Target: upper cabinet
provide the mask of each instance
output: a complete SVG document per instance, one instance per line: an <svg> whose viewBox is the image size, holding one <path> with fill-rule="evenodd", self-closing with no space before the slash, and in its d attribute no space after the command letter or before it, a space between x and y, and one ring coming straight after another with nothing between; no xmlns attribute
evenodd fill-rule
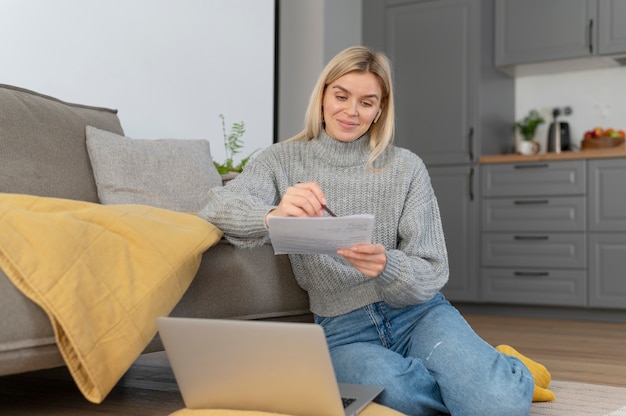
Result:
<svg viewBox="0 0 626 416"><path fill-rule="evenodd" d="M365 45L385 51L393 62L396 112L396 144L416 152L427 165L450 165L474 163L480 154L497 154L507 150L511 133L511 121L514 116L514 84L510 78L495 69L493 58L493 0L458 0L364 0L363 40Z"/></svg>
<svg viewBox="0 0 626 416"><path fill-rule="evenodd" d="M626 53L626 0L497 0L495 4L495 65L511 73L517 74L515 69L521 65L577 59L580 66L604 66L617 65L612 59L591 59Z"/></svg>
<svg viewBox="0 0 626 416"><path fill-rule="evenodd" d="M399 146L409 148L422 157L427 164L460 163L472 162L475 154L474 131L473 79L476 75L477 55L472 52L478 49L475 22L478 11L474 4L465 1L445 0L403 4L387 8L387 51L394 63L396 94L396 109L397 125L396 142Z"/></svg>
<svg viewBox="0 0 626 416"><path fill-rule="evenodd" d="M497 66L504 66L559 59L574 58L590 55L593 50L593 38L592 34L595 17L594 0L500 0L495 2L495 31L496 35L495 60Z"/></svg>
<svg viewBox="0 0 626 416"><path fill-rule="evenodd" d="M598 6L598 54L622 54L626 53L626 0L599 0Z"/></svg>

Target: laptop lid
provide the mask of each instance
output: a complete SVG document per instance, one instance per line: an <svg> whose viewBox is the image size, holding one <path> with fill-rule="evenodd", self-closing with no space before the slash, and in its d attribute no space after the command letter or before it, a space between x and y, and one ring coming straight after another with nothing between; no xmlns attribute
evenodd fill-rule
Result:
<svg viewBox="0 0 626 416"><path fill-rule="evenodd" d="M339 387L336 380L323 330L320 326L316 324L161 317L156 319L159 332L186 406L191 409L214 408L266 411L301 416L340 416L356 414L382 391L382 387L358 385L340 385L351 390L347 393L354 402L344 409Z"/></svg>

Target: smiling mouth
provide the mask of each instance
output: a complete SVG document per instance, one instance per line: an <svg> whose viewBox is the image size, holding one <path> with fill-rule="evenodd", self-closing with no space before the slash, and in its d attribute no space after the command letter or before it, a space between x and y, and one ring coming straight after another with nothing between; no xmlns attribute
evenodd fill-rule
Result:
<svg viewBox="0 0 626 416"><path fill-rule="evenodd" d="M347 128L353 128L358 127L358 123L354 123L346 121L341 120L337 120L339 124Z"/></svg>

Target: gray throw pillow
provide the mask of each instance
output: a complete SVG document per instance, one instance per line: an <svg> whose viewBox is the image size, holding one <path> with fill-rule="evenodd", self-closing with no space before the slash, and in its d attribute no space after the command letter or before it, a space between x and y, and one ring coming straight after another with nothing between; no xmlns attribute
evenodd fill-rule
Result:
<svg viewBox="0 0 626 416"><path fill-rule="evenodd" d="M86 143L93 170L100 202L104 204L141 204L183 212L197 212L207 203L209 189L222 184L221 178L214 165L211 156L209 142L205 140L159 139L132 139L87 125L86 130Z"/></svg>

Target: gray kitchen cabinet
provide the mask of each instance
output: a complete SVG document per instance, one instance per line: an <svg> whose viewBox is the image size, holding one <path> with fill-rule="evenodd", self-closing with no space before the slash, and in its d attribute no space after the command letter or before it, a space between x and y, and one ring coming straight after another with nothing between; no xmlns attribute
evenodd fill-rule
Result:
<svg viewBox="0 0 626 416"><path fill-rule="evenodd" d="M481 289L484 298L498 303L532 305L569 306L582 306L587 304L587 276L585 270L526 270L502 268L483 269L483 283Z"/></svg>
<svg viewBox="0 0 626 416"><path fill-rule="evenodd" d="M411 150L420 156L428 166L474 163L481 154L498 154L510 149L511 123L514 118L514 80L496 70L493 61L493 0L457 0L397 1L363 0L363 40L365 45L385 51L391 59L394 73L396 124L396 144Z"/></svg>
<svg viewBox="0 0 626 416"><path fill-rule="evenodd" d="M439 203L448 250L451 271L450 280L444 291L449 300L478 301L478 201L477 188L469 185L478 181L476 158L481 154L495 154L504 152L510 144L511 122L514 118L514 80L495 69L493 58L493 0L478 1L474 0L363 0L363 44L384 51L393 62L396 123L395 144L411 150L422 158L428 167Z"/></svg>
<svg viewBox="0 0 626 416"><path fill-rule="evenodd" d="M505 163L482 166L481 172L482 189L481 242L481 299L486 302L568 306L586 306L587 302L586 177L586 161L573 161Z"/></svg>
<svg viewBox="0 0 626 416"><path fill-rule="evenodd" d="M598 0L599 4L598 13L598 53L602 55L609 54L620 54L626 52L626 0Z"/></svg>
<svg viewBox="0 0 626 416"><path fill-rule="evenodd" d="M583 196L571 197L524 197L489 199L484 199L481 211L483 231L531 230L538 231L549 229L555 231L583 231L587 220L586 209L586 200Z"/></svg>
<svg viewBox="0 0 626 416"><path fill-rule="evenodd" d="M478 233L478 225L476 220L478 205L474 193L478 186L478 180L474 174L474 167L468 166L446 167L435 167L428 168L431 180L440 208L449 260L450 276L449 282L444 288L443 292L447 298L459 301L475 301L478 297L478 282L476 278L476 273L478 265L478 246L475 239Z"/></svg>
<svg viewBox="0 0 626 416"><path fill-rule="evenodd" d="M584 162L578 161L542 161L538 162L507 163L491 165L485 170L482 176L482 190L483 196L495 197L500 196L534 196L567 195L583 195L586 191L586 167Z"/></svg>
<svg viewBox="0 0 626 416"><path fill-rule="evenodd" d="M593 232L626 232L626 159L622 158L617 158L613 159L598 159L589 161L589 229Z"/></svg>
<svg viewBox="0 0 626 416"><path fill-rule="evenodd" d="M624 53L626 49L626 0L498 0L495 4L495 28L496 36L495 59L496 67L507 67L523 64Z"/></svg>
<svg viewBox="0 0 626 416"><path fill-rule="evenodd" d="M626 262L626 233L591 233L589 237L589 306L600 308L615 308L626 309L626 280L625 276Z"/></svg>
<svg viewBox="0 0 626 416"><path fill-rule="evenodd" d="M481 251L482 265L486 267L551 268L586 268L586 241L584 233L573 233L533 232L520 231L512 233L484 233L482 238Z"/></svg>
<svg viewBox="0 0 626 416"><path fill-rule="evenodd" d="M410 149L422 157L426 164L455 164L472 162L474 155L474 105L471 79L476 76L476 56L470 52L478 49L475 31L468 32L478 12L474 2L452 0L409 4L387 8L387 49L394 62L396 94L396 119L397 123L396 144ZM446 22L443 30L441 22ZM445 3L445 8L439 3Z"/></svg>
<svg viewBox="0 0 626 416"><path fill-rule="evenodd" d="M589 161L589 217L588 221L590 230L588 246L589 270L589 306L603 308L617 308L626 309L626 159L622 158Z"/></svg>
<svg viewBox="0 0 626 416"><path fill-rule="evenodd" d="M590 34L590 22L596 18L595 0L498 0L495 5L495 24L496 38L495 61L497 66L505 66L543 61L581 57L590 55L592 51L592 44L593 38Z"/></svg>

